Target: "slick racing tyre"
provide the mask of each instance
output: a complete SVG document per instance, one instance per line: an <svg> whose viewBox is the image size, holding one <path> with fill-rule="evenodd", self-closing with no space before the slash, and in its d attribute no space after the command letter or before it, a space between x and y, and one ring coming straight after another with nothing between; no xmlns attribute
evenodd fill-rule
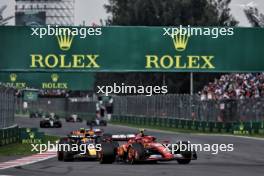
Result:
<svg viewBox="0 0 264 176"><path fill-rule="evenodd" d="M63 151L63 161L66 162L73 161L74 159L74 152L67 150L65 151ZM66 144L70 145L70 150L72 147L71 143L66 142L64 144L68 145Z"/></svg>
<svg viewBox="0 0 264 176"><path fill-rule="evenodd" d="M68 151L64 151L63 154L63 161L66 162L73 161L74 159L74 154L72 152Z"/></svg>
<svg viewBox="0 0 264 176"><path fill-rule="evenodd" d="M58 161L64 161L64 152L60 149L61 150L58 149L57 153L57 157ZM61 145L67 144L66 140L68 140L68 138L62 138L60 139L58 144Z"/></svg>
<svg viewBox="0 0 264 176"><path fill-rule="evenodd" d="M103 120L101 120L100 123L101 126L107 126L107 121Z"/></svg>
<svg viewBox="0 0 264 176"><path fill-rule="evenodd" d="M183 159L177 159L177 162L180 164L189 164L191 161L192 155L192 151L186 150L184 151L180 151L180 154L185 158ZM187 145L188 145L188 142L187 141L183 141L182 144Z"/></svg>
<svg viewBox="0 0 264 176"><path fill-rule="evenodd" d="M63 161L64 159L63 158L64 154L63 151L58 151L57 153L57 157L58 161Z"/></svg>
<svg viewBox="0 0 264 176"><path fill-rule="evenodd" d="M48 123L44 123L43 126L43 128L49 128L50 126L50 124Z"/></svg>
<svg viewBox="0 0 264 176"><path fill-rule="evenodd" d="M96 122L94 121L87 120L87 124L86 122L87 126L96 126Z"/></svg>
<svg viewBox="0 0 264 176"><path fill-rule="evenodd" d="M56 128L61 128L62 126L62 124L61 123L57 123L53 126Z"/></svg>
<svg viewBox="0 0 264 176"><path fill-rule="evenodd" d="M139 161L143 160L145 156L145 150L142 144L139 143L135 143L131 145L128 150L127 158L127 162L131 164L135 164Z"/></svg>
<svg viewBox="0 0 264 176"><path fill-rule="evenodd" d="M102 149L101 150L98 154L99 160L101 164L112 164L115 160L116 157L115 152L115 148L114 144L110 143L102 143L101 145Z"/></svg>
<svg viewBox="0 0 264 176"><path fill-rule="evenodd" d="M77 118L77 122L80 122L80 124L83 120L81 118Z"/></svg>

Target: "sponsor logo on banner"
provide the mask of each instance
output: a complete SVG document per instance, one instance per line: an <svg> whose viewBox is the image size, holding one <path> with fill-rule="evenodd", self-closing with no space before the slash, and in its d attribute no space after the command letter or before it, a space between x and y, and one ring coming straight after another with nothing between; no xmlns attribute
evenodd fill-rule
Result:
<svg viewBox="0 0 264 176"><path fill-rule="evenodd" d="M242 123L244 122L240 122L240 124L239 124L234 127L233 134L242 135L246 134L247 136L249 133L250 132L246 129L244 124Z"/></svg>
<svg viewBox="0 0 264 176"><path fill-rule="evenodd" d="M146 62L145 68L148 69L201 69L215 69L214 62L215 57L212 55L180 55L182 54L173 55L165 54L161 56L153 54L149 54L145 56ZM191 36L185 35L183 35L179 33L175 33L170 36L173 46L176 51L176 52L181 53L185 51L188 46L190 42Z"/></svg>
<svg viewBox="0 0 264 176"><path fill-rule="evenodd" d="M21 89L26 88L26 83L24 82L17 82L18 76L17 74L13 73L12 72L9 76L9 81L6 82L7 86L16 87L14 88Z"/></svg>
<svg viewBox="0 0 264 176"><path fill-rule="evenodd" d="M98 63L99 55L97 54L93 54L81 53L69 55L65 54L60 54L52 53L45 55L38 53L33 53L35 54L30 54L30 68L41 69L81 69L79 68L88 69L97 69L101 67ZM64 52L65 52L69 51L72 47L74 39L74 35L58 35L56 37L58 44L59 48Z"/></svg>
<svg viewBox="0 0 264 176"><path fill-rule="evenodd" d="M28 128L24 129L20 129L21 131L20 137L21 141L21 143L26 144L41 143L43 139L43 135L41 134L39 133L41 132L35 131L34 132L31 128Z"/></svg>
<svg viewBox="0 0 264 176"><path fill-rule="evenodd" d="M51 73L51 82L43 82L42 84L42 88L45 89L68 89L68 84L65 82L59 82L59 78L60 78L58 74L57 73L53 73L52 75Z"/></svg>

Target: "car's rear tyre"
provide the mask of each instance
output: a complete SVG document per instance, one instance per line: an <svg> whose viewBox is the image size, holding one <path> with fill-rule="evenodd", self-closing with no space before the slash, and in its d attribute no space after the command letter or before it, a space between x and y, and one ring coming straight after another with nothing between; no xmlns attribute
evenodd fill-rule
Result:
<svg viewBox="0 0 264 176"><path fill-rule="evenodd" d="M128 151L127 160L127 162L131 164L135 164L139 161L143 160L145 156L145 151L144 146L140 143L134 143L129 147Z"/></svg>
<svg viewBox="0 0 264 176"><path fill-rule="evenodd" d="M189 151L187 148L186 151L180 151L180 154L185 158L183 159L177 159L177 162L180 164L189 164L191 161L192 155L192 151ZM188 145L188 142L186 141L182 141L182 144L187 145Z"/></svg>
<svg viewBox="0 0 264 176"><path fill-rule="evenodd" d="M59 123L54 126L57 128L61 128L63 126L61 125L63 124Z"/></svg>
<svg viewBox="0 0 264 176"><path fill-rule="evenodd" d="M156 160L152 160L154 161L148 161L148 164L157 164L159 162Z"/></svg>
<svg viewBox="0 0 264 176"><path fill-rule="evenodd" d="M99 160L101 164L112 164L115 160L116 156L115 151L115 145L111 143L102 143L101 146L102 147L100 152L98 154Z"/></svg>
<svg viewBox="0 0 264 176"><path fill-rule="evenodd" d="M58 161L63 161L64 157L63 159L63 155L64 155L62 151L58 151L57 153L57 157Z"/></svg>
<svg viewBox="0 0 264 176"><path fill-rule="evenodd" d="M92 125L91 121L88 121L86 122L87 126L91 126Z"/></svg>
<svg viewBox="0 0 264 176"><path fill-rule="evenodd" d="M64 159L64 153L63 150L62 152L60 148L57 152L57 157L58 161L63 161ZM60 139L58 144L62 146L63 145L68 142L64 142L69 139L67 138L62 138Z"/></svg>
<svg viewBox="0 0 264 176"><path fill-rule="evenodd" d="M177 159L178 164L188 164L192 161L190 159Z"/></svg>
<svg viewBox="0 0 264 176"><path fill-rule="evenodd" d="M107 126L107 122L105 120L101 120L103 121L100 121L100 125L103 126Z"/></svg>
<svg viewBox="0 0 264 176"><path fill-rule="evenodd" d="M63 154L63 161L66 162L73 161L74 160L74 156L72 152L68 151L64 151Z"/></svg>

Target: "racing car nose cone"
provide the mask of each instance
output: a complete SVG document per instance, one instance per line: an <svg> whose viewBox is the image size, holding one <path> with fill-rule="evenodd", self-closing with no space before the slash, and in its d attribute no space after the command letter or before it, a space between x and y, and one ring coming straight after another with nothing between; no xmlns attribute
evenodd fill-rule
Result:
<svg viewBox="0 0 264 176"><path fill-rule="evenodd" d="M174 154L174 158L177 159L183 159L185 158L181 155L183 154Z"/></svg>
<svg viewBox="0 0 264 176"><path fill-rule="evenodd" d="M149 159L162 159L162 155L150 155Z"/></svg>

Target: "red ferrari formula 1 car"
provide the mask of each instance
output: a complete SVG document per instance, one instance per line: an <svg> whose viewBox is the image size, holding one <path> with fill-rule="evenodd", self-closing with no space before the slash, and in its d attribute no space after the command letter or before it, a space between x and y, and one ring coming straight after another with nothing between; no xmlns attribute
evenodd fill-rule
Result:
<svg viewBox="0 0 264 176"><path fill-rule="evenodd" d="M112 135L108 142L102 143L102 148L98 155L99 155L99 159L101 164L106 164L112 163L116 161L120 161L132 164L143 162L150 162L167 161L171 161L176 160L180 164L189 164L191 160L197 160L197 155L195 151L182 151L178 150L174 151L170 150L164 144L157 142L154 136L145 135L141 131L139 134L131 135ZM181 141L182 144L187 144L187 142ZM123 144L119 145L119 144L119 142L123 141Z"/></svg>

